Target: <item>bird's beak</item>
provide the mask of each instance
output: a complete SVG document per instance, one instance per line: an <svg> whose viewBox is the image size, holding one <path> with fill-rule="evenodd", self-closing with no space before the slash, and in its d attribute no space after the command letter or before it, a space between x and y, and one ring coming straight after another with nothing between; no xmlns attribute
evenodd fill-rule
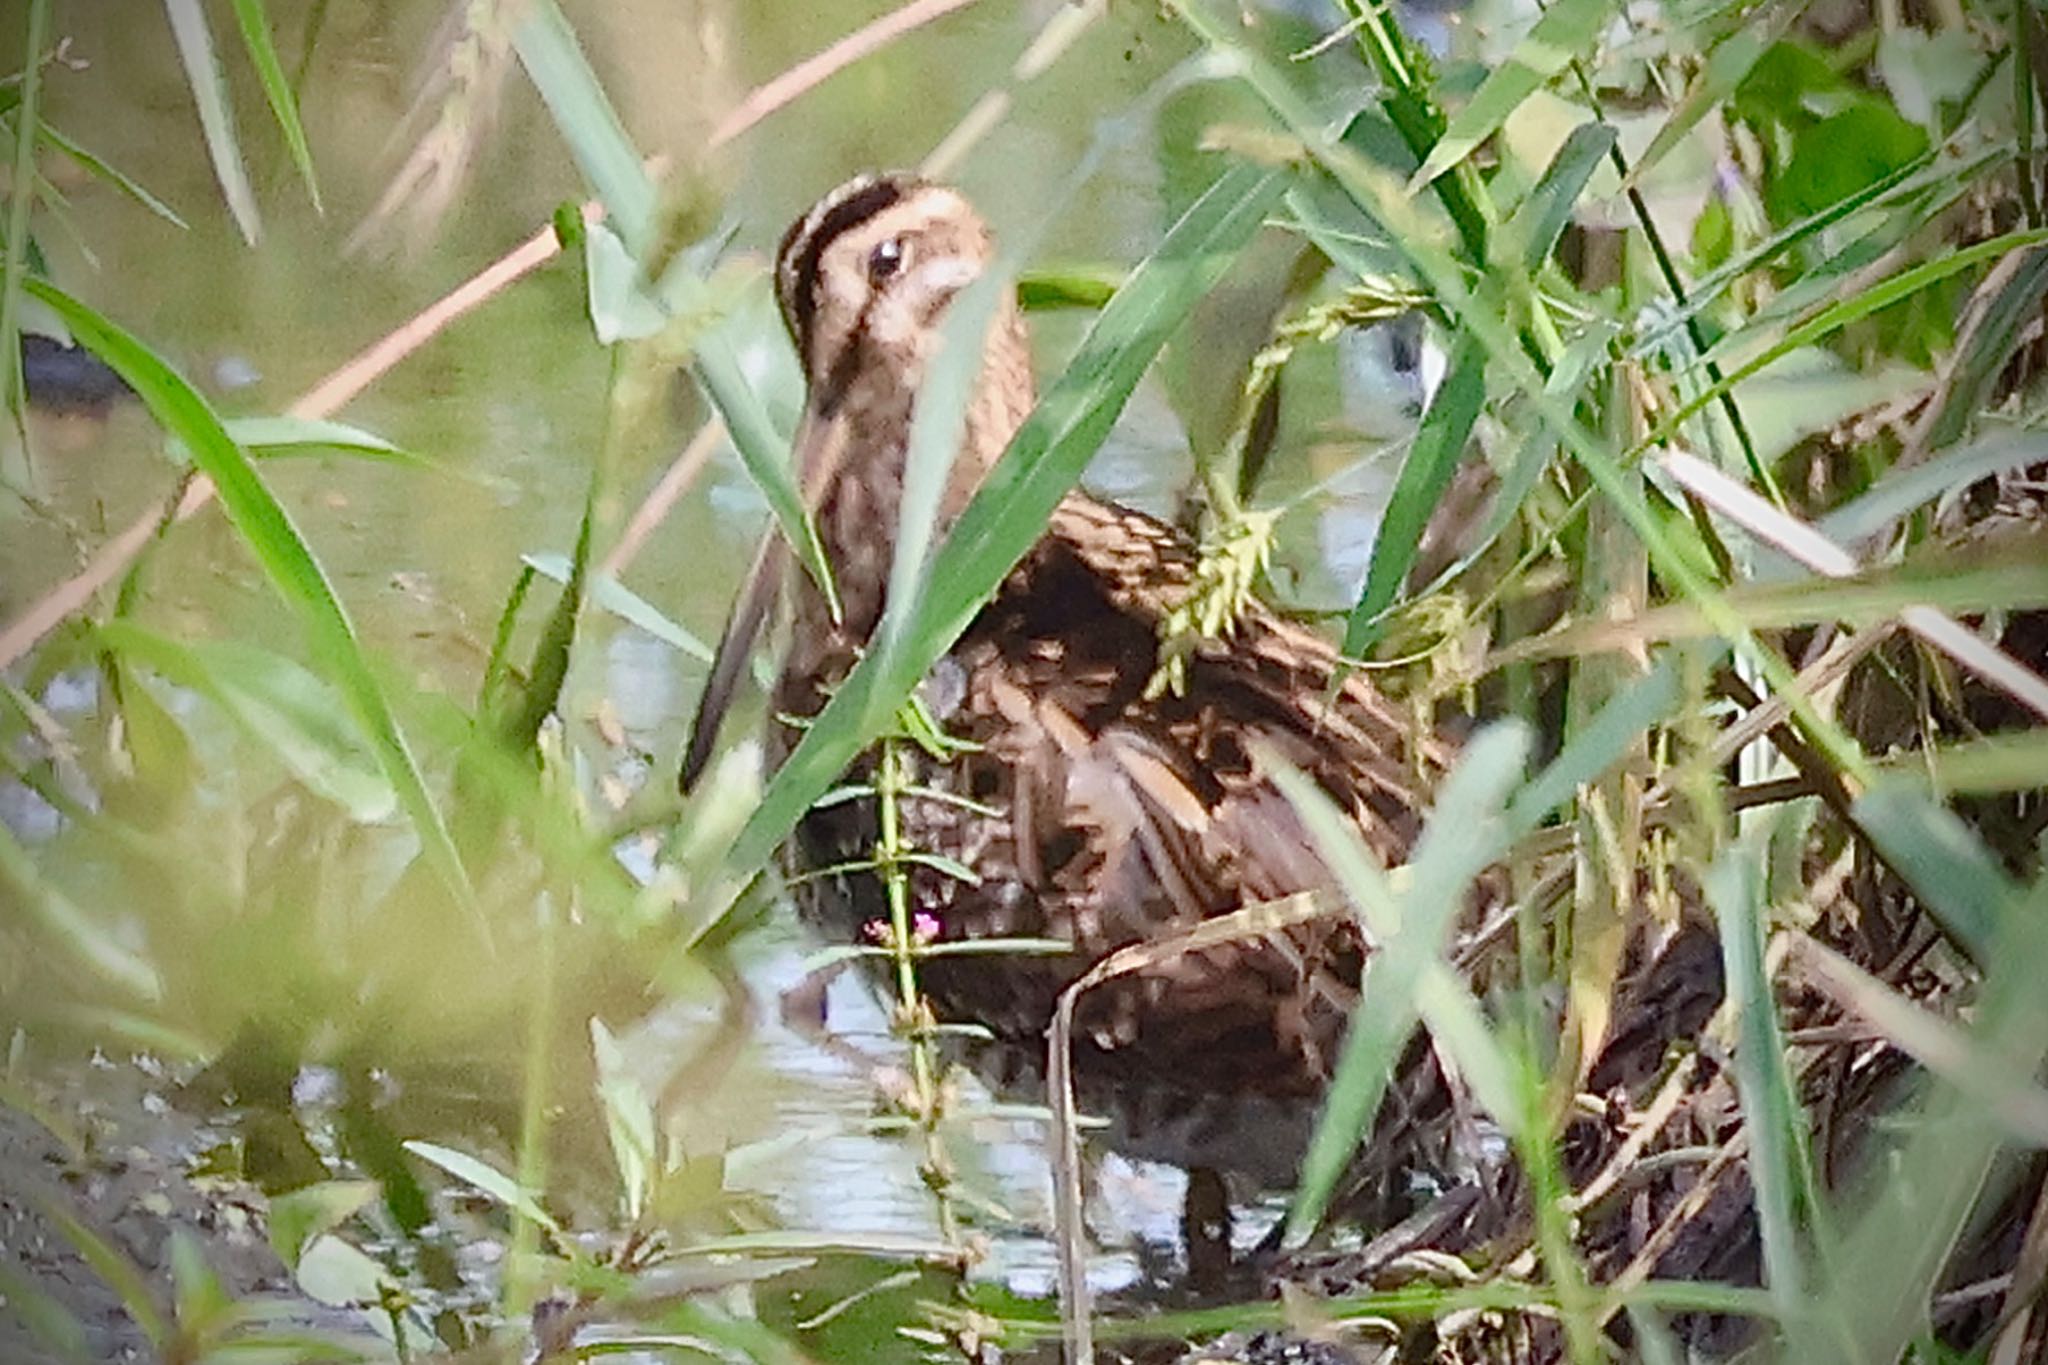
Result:
<svg viewBox="0 0 2048 1365"><path fill-rule="evenodd" d="M790 551L778 525L770 521L715 648L711 668L694 714L678 778L679 791L686 796L701 776L715 749L718 733L750 659L778 599ZM801 497L805 516L815 516L824 490L839 471L848 447L845 422L819 415L808 405L793 444L793 464L801 480Z"/></svg>

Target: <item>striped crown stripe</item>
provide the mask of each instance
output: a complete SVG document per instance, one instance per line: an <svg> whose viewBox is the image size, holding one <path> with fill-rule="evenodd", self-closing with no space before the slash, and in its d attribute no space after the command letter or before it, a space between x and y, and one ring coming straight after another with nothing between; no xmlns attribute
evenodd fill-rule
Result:
<svg viewBox="0 0 2048 1365"><path fill-rule="evenodd" d="M904 174L854 179L823 199L787 231L777 252L778 297L790 332L808 366L810 359L810 336L817 307L816 291L822 255L833 240L901 202L920 183Z"/></svg>

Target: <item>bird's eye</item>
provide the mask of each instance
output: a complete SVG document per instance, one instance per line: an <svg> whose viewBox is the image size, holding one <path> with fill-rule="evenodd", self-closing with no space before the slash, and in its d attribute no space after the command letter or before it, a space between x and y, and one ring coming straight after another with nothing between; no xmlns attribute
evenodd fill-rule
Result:
<svg viewBox="0 0 2048 1365"><path fill-rule="evenodd" d="M873 249L868 259L868 272L871 283L879 286L897 274L902 268L906 254L903 240L899 237L892 237L884 240Z"/></svg>

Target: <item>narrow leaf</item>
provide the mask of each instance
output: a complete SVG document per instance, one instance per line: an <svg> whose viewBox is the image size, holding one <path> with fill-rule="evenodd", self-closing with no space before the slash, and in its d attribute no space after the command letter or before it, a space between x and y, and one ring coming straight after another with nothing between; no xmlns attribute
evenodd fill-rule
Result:
<svg viewBox="0 0 2048 1365"><path fill-rule="evenodd" d="M1575 128L1513 215L1500 237L1506 249L1519 255L1522 269L1535 272L1551 254L1571 218L1571 214L1592 175L1607 158L1617 143L1617 131L1609 124L1590 121Z"/></svg>
<svg viewBox="0 0 2048 1365"><path fill-rule="evenodd" d="M561 1227L539 1204L535 1196L521 1188L516 1180L479 1159L441 1145L421 1140L411 1140L402 1144L407 1152L438 1167L556 1236L561 1236Z"/></svg>
<svg viewBox="0 0 2048 1365"><path fill-rule="evenodd" d="M45 281L30 279L28 289L58 312L75 336L121 374L167 431L184 441L196 465L213 480L223 508L279 595L293 608L307 632L316 658L338 685L409 818L430 863L461 900L470 904L469 880L443 820L343 606L298 529L204 398L186 381L130 334Z"/></svg>
<svg viewBox="0 0 2048 1365"><path fill-rule="evenodd" d="M296 97L282 68L270 36L268 18L263 0L232 0L245 47L287 147L316 211L323 209L309 145L300 119Z"/></svg>
<svg viewBox="0 0 2048 1365"><path fill-rule="evenodd" d="M199 117L213 168L231 212L246 242L253 244L261 234L260 219L237 137L224 74L200 0L163 0Z"/></svg>
<svg viewBox="0 0 2048 1365"><path fill-rule="evenodd" d="M581 169L607 210L607 222L619 233L634 258L644 257L654 223L657 196L638 155L584 55L572 29L553 0L533 0L513 32L513 42L522 63Z"/></svg>
<svg viewBox="0 0 2048 1365"><path fill-rule="evenodd" d="M1615 8L1608 0L1556 0L1504 62L1493 69L1468 104L1455 115L1407 186L1411 196L1462 160L1503 125L1524 100L1569 66L1575 55L1589 50Z"/></svg>
<svg viewBox="0 0 2048 1365"><path fill-rule="evenodd" d="M1363 658L1383 632L1382 613L1393 604L1414 563L1431 516L1457 469L1485 398L1486 351L1474 339L1462 337L1452 354L1446 375L1433 397L1406 456L1373 541L1366 581L1348 619L1341 652L1348 658Z"/></svg>

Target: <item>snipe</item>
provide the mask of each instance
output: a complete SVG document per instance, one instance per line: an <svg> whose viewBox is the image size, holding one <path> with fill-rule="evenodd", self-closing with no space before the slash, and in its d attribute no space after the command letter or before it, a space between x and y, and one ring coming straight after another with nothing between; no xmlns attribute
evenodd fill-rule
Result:
<svg viewBox="0 0 2048 1365"><path fill-rule="evenodd" d="M1063 957L942 955L921 965L920 982L942 1017L980 1023L1011 1048L994 1063L1034 1069L1059 991L1110 951L1175 935L1207 918L1331 883L1309 836L1262 766L1274 754L1314 777L1390 863L1403 858L1419 825L1410 727L1355 674L1331 692L1337 657L1325 640L1254 604L1228 638L1201 643L1187 662L1184 690L1147 695L1160 658L1162 618L1191 591L1195 554L1181 534L1154 519L1075 493L1064 500L1044 534L925 682L925 695L945 731L976 746L943 761L919 753L919 784L972 799L973 805L910 797L902 808L908 842L972 867L976 884L920 867L911 884L916 907L946 940L1029 935L1071 942ZM770 704L782 717L811 717L848 672L883 611L912 410L948 304L993 258L989 229L958 192L908 176L861 178L835 190L788 230L775 263L779 302L809 379L798 465L844 608L836 623L809 578L793 572L793 630ZM1088 993L1078 1014L1076 1070L1083 1107L1112 1116L1111 1144L1146 1157L1288 1180L1359 982L1363 951L1349 917L1337 914L1272 935L1191 952ZM1032 407L1033 387L1022 317L1006 302L992 325L943 516L955 515ZM683 764L686 789L706 762L719 717L776 590L768 554L730 622ZM872 802L844 802L811 811L786 850L792 871L810 873L868 858L879 834ZM850 941L889 911L873 874L826 872L796 882L801 912L833 940ZM768 733L771 762L788 754L796 731L778 719Z"/></svg>

